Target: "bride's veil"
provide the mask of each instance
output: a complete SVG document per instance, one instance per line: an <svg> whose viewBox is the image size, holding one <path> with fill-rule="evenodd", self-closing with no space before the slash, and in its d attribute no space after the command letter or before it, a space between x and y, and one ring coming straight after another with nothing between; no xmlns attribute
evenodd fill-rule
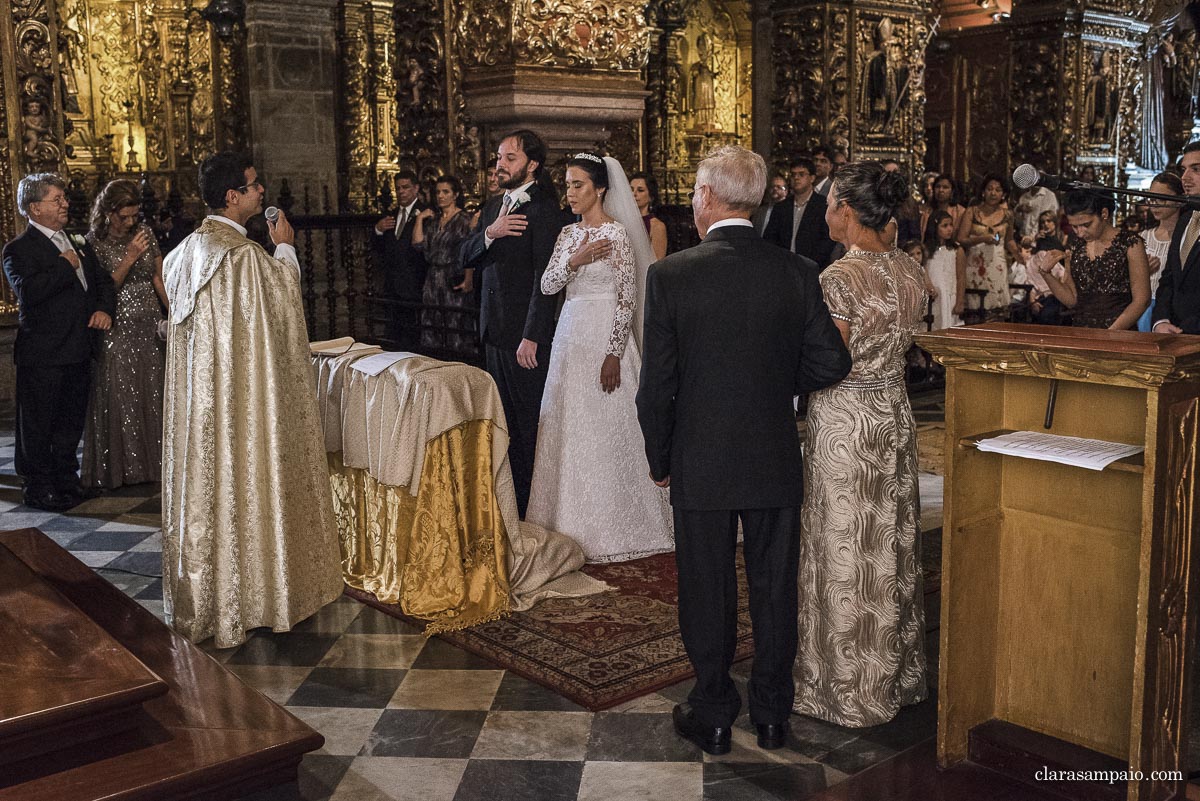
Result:
<svg viewBox="0 0 1200 801"><path fill-rule="evenodd" d="M606 213L624 226L628 235L635 264L636 298L632 331L639 353L642 348L643 307L647 270L656 259L641 214L634 199L626 174L618 161L611 157L604 157L609 185L605 197L603 207Z"/></svg>

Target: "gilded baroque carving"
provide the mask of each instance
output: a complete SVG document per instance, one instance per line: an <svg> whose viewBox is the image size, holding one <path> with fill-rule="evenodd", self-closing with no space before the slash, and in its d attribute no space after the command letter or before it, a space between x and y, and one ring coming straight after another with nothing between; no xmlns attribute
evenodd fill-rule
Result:
<svg viewBox="0 0 1200 801"><path fill-rule="evenodd" d="M1011 60L1012 68L1011 97L1020 98L1020 102L1009 104L1011 119L1009 147L1014 163L1032 163L1048 170L1058 170L1056 144L1061 128L1053 114L1060 101L1058 68L1060 41L1017 35L1011 38Z"/></svg>
<svg viewBox="0 0 1200 801"><path fill-rule="evenodd" d="M49 13L46 0L13 0L13 33L16 46L15 60L20 120L22 171L26 173L58 169L63 156L63 146L59 139L56 120L59 113L55 99L54 48L51 41Z"/></svg>
<svg viewBox="0 0 1200 801"><path fill-rule="evenodd" d="M645 67L650 44L648 27L642 10L645 4L634 0L515 0L512 34L512 53L520 63L549 66L586 67L622 70L638 70Z"/></svg>
<svg viewBox="0 0 1200 801"><path fill-rule="evenodd" d="M1170 406L1167 415L1167 450L1164 461L1167 475L1182 477L1178 485L1170 488L1163 521L1161 552L1152 566L1150 627L1147 669L1152 672L1146 700L1153 714L1149 733L1148 754L1144 749L1142 763L1134 768L1146 768L1142 798L1174 798L1182 788L1182 782L1167 780L1167 770L1181 768L1186 760L1183 750L1186 745L1184 667L1190 645L1188 637L1195 633L1195 623L1190 616L1195 610L1195 600L1188 609L1189 592L1196 589L1191 571L1195 514L1195 495L1200 489L1197 473L1198 449L1200 442L1200 404L1193 398Z"/></svg>
<svg viewBox="0 0 1200 801"><path fill-rule="evenodd" d="M821 9L807 8L777 16L775 20L772 58L776 68L775 96L772 125L775 136L773 150L781 161L795 154L809 149L825 138L822 123L828 104L827 70L824 55L824 15ZM828 71L831 76L840 72L844 81L845 63L844 54L840 64L831 60Z"/></svg>
<svg viewBox="0 0 1200 801"><path fill-rule="evenodd" d="M444 11L442 0L410 0L403 12L396 14L396 43L398 86L395 94L396 114L399 124L396 141L399 162L426 171L424 178L435 178L436 174L451 169L451 134L447 112L445 88L447 82L445 28L442 23ZM456 129L453 134L456 138L460 132Z"/></svg>
<svg viewBox="0 0 1200 801"><path fill-rule="evenodd" d="M459 44L455 54L464 68L489 67L512 63L511 34L508 23L509 6L487 0L463 0L455 5L458 9L455 28L456 40Z"/></svg>

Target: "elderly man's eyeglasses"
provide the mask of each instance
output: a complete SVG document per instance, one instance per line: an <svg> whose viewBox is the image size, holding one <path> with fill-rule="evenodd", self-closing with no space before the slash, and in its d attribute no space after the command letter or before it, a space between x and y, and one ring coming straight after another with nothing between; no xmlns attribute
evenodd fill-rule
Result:
<svg viewBox="0 0 1200 801"><path fill-rule="evenodd" d="M48 203L58 205L69 205L69 200L65 195L61 195L53 198L44 198L34 202L41 203Z"/></svg>

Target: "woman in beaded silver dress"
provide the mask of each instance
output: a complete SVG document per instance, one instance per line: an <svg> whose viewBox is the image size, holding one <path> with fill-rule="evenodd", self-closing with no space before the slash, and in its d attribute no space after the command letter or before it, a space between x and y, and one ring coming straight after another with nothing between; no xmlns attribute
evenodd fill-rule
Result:
<svg viewBox="0 0 1200 801"><path fill-rule="evenodd" d="M825 300L853 358L852 371L843 382L809 395L800 552L799 641L794 711L849 727L873 726L892 719L900 707L926 698L923 599L919 552L919 504L915 424L904 382L905 355L922 320L927 301L922 266L892 245L882 233L907 195L906 181L877 162L857 162L839 170L830 191L826 215L832 237L847 246L847 254L819 275Z"/></svg>
<svg viewBox="0 0 1200 801"><path fill-rule="evenodd" d="M157 332L167 301L162 275L162 258L151 230L138 222L141 194L135 182L120 179L107 184L97 197L91 213L88 237L103 267L110 271L117 289L117 309L112 328L102 338L94 360L88 417L85 431L81 479L85 488L104 489L161 480L162 397L165 345Z"/></svg>

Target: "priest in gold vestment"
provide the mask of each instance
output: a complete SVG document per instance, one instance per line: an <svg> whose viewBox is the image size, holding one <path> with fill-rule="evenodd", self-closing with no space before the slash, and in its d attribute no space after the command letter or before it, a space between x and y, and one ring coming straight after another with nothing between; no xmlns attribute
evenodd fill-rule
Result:
<svg viewBox="0 0 1200 801"><path fill-rule="evenodd" d="M343 583L324 444L320 429L292 230L283 215L269 228L276 247L274 259L246 236L244 224L262 209L263 188L249 159L226 151L205 159L199 170L200 191L212 214L168 256L163 269L170 303L164 400L163 479L163 582L165 613L172 627L195 642L214 636L217 647L231 647L244 641L248 629L265 627L284 632L340 595Z"/></svg>

